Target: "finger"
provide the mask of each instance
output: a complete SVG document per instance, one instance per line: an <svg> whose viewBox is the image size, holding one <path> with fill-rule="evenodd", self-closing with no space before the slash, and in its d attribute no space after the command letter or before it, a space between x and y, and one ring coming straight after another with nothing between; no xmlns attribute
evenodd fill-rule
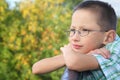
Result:
<svg viewBox="0 0 120 80"><path fill-rule="evenodd" d="M87 55L95 54L95 51L89 51L91 52L87 53Z"/></svg>
<svg viewBox="0 0 120 80"><path fill-rule="evenodd" d="M64 45L65 48L67 45Z"/></svg>
<svg viewBox="0 0 120 80"><path fill-rule="evenodd" d="M105 48L100 48L101 52L102 50L103 52L108 54L109 55L110 55L110 51Z"/></svg>
<svg viewBox="0 0 120 80"><path fill-rule="evenodd" d="M104 58L107 58L106 53L103 53L105 52L101 49L96 49L96 54L102 55Z"/></svg>
<svg viewBox="0 0 120 80"><path fill-rule="evenodd" d="M106 58L110 58L110 51L104 48L100 48L100 49L103 53L103 56Z"/></svg>
<svg viewBox="0 0 120 80"><path fill-rule="evenodd" d="M103 56L105 58L109 58L109 57L106 52L103 48L98 49L96 50L97 54L99 54Z"/></svg>
<svg viewBox="0 0 120 80"><path fill-rule="evenodd" d="M91 50L90 54L97 54L101 55L105 58L107 58L106 53L103 53L105 52L100 49L97 49L92 51Z"/></svg>
<svg viewBox="0 0 120 80"><path fill-rule="evenodd" d="M69 46L71 46L70 42L68 45Z"/></svg>
<svg viewBox="0 0 120 80"><path fill-rule="evenodd" d="M61 47L60 50L63 54L63 48L65 47Z"/></svg>

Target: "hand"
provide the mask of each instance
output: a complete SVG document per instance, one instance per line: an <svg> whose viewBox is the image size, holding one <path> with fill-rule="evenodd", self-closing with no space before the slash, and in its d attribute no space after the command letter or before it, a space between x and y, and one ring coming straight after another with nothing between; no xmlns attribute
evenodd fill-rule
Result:
<svg viewBox="0 0 120 80"><path fill-rule="evenodd" d="M71 70L79 71L83 71L97 69L99 68L98 62L95 57L91 55L81 54L77 52L76 52L73 50L72 49L70 45L68 45L70 44L66 45L63 47L61 47L61 51L62 51L65 63L66 67Z"/></svg>
<svg viewBox="0 0 120 80"><path fill-rule="evenodd" d="M99 48L101 49L96 49L89 52L88 55L91 54L89 55L94 54L99 54L103 56L105 58L110 58L110 51L105 48Z"/></svg>
<svg viewBox="0 0 120 80"><path fill-rule="evenodd" d="M78 60L79 58L81 59L79 54L80 54L72 50L72 49L71 47L70 44L66 45L63 47L60 48L63 54L63 57L64 57L65 64L68 69L75 70L75 69L79 68L79 65L76 65L76 64L78 64L78 62L79 60ZM76 68L76 67L78 67ZM76 65L76 66L75 65Z"/></svg>
<svg viewBox="0 0 120 80"><path fill-rule="evenodd" d="M66 45L63 45L65 46L60 48L60 49L63 54L64 55L65 54L69 54L67 55L71 54L74 54L79 53L74 51L73 51L70 45L70 44Z"/></svg>

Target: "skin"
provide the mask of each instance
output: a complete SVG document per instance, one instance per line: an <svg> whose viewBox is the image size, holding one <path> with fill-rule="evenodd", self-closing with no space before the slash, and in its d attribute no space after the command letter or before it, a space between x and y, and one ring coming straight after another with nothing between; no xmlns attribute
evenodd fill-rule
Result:
<svg viewBox="0 0 120 80"><path fill-rule="evenodd" d="M82 37L78 36L80 35L76 33L73 37L69 37L69 41L72 48L75 52L84 53L88 53L88 52L97 48L101 48L104 40L105 35L106 37L105 32L93 31L95 32L91 32L87 35ZM91 30L100 30L100 26L97 24L97 20L95 16L91 11L87 10L79 10L75 11L72 17L72 21L71 26L72 29L75 29L80 30L78 29L83 28ZM78 45L78 49L77 47Z"/></svg>
<svg viewBox="0 0 120 80"><path fill-rule="evenodd" d="M59 54L61 55L53 56L55 57L46 58L36 62L36 63L33 64L32 69L32 73L35 74L43 74L51 72L60 68L66 66L64 59L64 58L63 54ZM97 49L89 52L87 55L95 54L96 53L101 55L105 57L105 58L109 58L110 56L110 52L104 48L99 48L101 49ZM64 47L61 47L61 51L62 49ZM75 69L78 71L80 70Z"/></svg>
<svg viewBox="0 0 120 80"><path fill-rule="evenodd" d="M85 55L85 54L90 52L92 50L98 49L104 46L101 45L106 45L106 43L112 42L114 39L114 37L113 37L109 39L108 39L109 37L111 33L110 32L112 31L108 32L104 32L94 31L83 37L82 37L77 33L75 33L75 35L71 37L69 37L69 45L65 46L66 47L61 48L64 58L65 63L68 68L72 70L80 71L84 71L89 70L97 69L99 68L99 64L94 56L90 55ZM82 9L75 11L73 14L72 18L71 29L75 29L78 30L82 28L93 30L100 30L100 26L97 23L97 18L94 13L88 10ZM79 65L78 63L79 60ZM109 36L108 35L109 32Z"/></svg>
<svg viewBox="0 0 120 80"><path fill-rule="evenodd" d="M58 55L50 58L46 58L39 61L35 63L32 67L32 73L35 74L42 74L50 72L60 68L64 66L65 66L64 58L62 54L60 55Z"/></svg>
<svg viewBox="0 0 120 80"><path fill-rule="evenodd" d="M107 32L91 32L87 35L83 37L79 37L81 36L77 34L79 33L75 33L75 35L71 37L69 37L69 44L64 46L60 48L62 53L62 54L49 58L46 58L41 60L37 62L33 65L32 70L33 74L41 74L50 72L65 66L72 70L81 71L91 70L95 69L99 69L99 65L96 59L92 54L97 53L95 54L100 54L106 58L108 58L110 53L109 52L109 51L102 47L103 43L105 46L106 44L111 42L114 41L115 35L115 31L113 30L111 30ZM97 19L94 13L89 10L88 10L81 9L74 12L72 17L71 26L70 28L75 28L73 29L79 30L81 27L86 29L95 30L100 30L100 26L97 23Z"/></svg>

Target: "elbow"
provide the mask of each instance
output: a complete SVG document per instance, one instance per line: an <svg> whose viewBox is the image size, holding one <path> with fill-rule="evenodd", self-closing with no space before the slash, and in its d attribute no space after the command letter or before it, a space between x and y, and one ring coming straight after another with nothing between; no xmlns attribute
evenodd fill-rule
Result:
<svg viewBox="0 0 120 80"><path fill-rule="evenodd" d="M38 67L35 63L32 67L32 73L35 74L43 74L41 70L40 71L40 67L39 69Z"/></svg>
<svg viewBox="0 0 120 80"><path fill-rule="evenodd" d="M70 64L68 65L66 65L68 69L73 70L75 70L74 66Z"/></svg>
<svg viewBox="0 0 120 80"><path fill-rule="evenodd" d="M32 67L32 73L35 74L44 74L48 72L46 71L42 68L40 68L40 64L39 66L36 62Z"/></svg>
<svg viewBox="0 0 120 80"><path fill-rule="evenodd" d="M38 74L38 72L36 70L32 69L32 73L34 74Z"/></svg>
<svg viewBox="0 0 120 80"><path fill-rule="evenodd" d="M38 72L36 72L36 71L32 69L32 73L34 74L38 74Z"/></svg>
<svg viewBox="0 0 120 80"><path fill-rule="evenodd" d="M34 74L38 74L38 71L35 64L32 66L32 73Z"/></svg>
<svg viewBox="0 0 120 80"><path fill-rule="evenodd" d="M71 70L78 71L85 71L86 69L85 70L83 66L80 66L76 63L72 63L74 64L70 64L66 65L67 68Z"/></svg>

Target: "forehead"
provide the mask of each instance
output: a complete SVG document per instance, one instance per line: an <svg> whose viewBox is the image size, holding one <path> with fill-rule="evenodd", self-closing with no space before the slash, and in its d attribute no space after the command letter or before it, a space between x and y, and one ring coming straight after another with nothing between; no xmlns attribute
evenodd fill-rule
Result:
<svg viewBox="0 0 120 80"><path fill-rule="evenodd" d="M83 9L79 9L81 10L77 10L73 13L72 18L71 26L77 27L81 27L92 28L98 29L101 27L96 23L98 22L98 18L96 14L89 10Z"/></svg>

